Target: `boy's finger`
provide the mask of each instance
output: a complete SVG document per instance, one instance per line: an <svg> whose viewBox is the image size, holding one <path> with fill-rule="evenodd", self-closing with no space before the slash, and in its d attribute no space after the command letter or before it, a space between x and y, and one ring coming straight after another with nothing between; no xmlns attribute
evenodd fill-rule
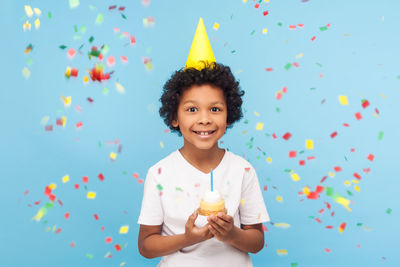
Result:
<svg viewBox="0 0 400 267"><path fill-rule="evenodd" d="M210 223L213 228L220 233L226 232L225 231L225 229L220 225L216 222L212 221Z"/></svg>
<svg viewBox="0 0 400 267"><path fill-rule="evenodd" d="M233 221L233 217L229 215L225 214L221 212L219 213L218 214L218 218L219 218L229 223Z"/></svg>
<svg viewBox="0 0 400 267"><path fill-rule="evenodd" d="M214 229L212 225L209 225L208 227L210 231L213 235L214 236L219 236L219 233Z"/></svg>

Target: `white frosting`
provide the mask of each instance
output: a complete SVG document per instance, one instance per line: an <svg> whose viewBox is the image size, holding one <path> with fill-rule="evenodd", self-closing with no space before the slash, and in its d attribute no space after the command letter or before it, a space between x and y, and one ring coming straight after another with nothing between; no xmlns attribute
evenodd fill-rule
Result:
<svg viewBox="0 0 400 267"><path fill-rule="evenodd" d="M207 190L204 195L203 200L208 203L219 203L217 202L221 201L221 197L220 193L216 190L213 191Z"/></svg>

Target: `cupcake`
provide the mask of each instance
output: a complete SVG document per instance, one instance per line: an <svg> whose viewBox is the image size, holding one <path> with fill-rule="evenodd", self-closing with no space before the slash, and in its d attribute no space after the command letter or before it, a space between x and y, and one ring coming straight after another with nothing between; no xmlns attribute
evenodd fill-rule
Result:
<svg viewBox="0 0 400 267"><path fill-rule="evenodd" d="M218 191L216 190L212 190L214 191L207 190L204 195L200 202L200 206L197 211L201 215L205 216L216 215L220 212L226 213L225 202Z"/></svg>

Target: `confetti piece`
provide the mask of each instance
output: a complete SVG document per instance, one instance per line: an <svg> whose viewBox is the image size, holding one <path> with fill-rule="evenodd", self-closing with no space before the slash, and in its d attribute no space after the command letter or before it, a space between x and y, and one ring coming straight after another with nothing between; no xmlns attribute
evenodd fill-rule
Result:
<svg viewBox="0 0 400 267"><path fill-rule="evenodd" d="M369 154L367 157L368 160L372 162L374 159L374 155L373 154Z"/></svg>
<svg viewBox="0 0 400 267"><path fill-rule="evenodd" d="M387 214L391 214L392 210L391 208L388 208L386 211Z"/></svg>
<svg viewBox="0 0 400 267"><path fill-rule="evenodd" d="M122 248L120 244L116 244L115 247L116 251L121 251Z"/></svg>
<svg viewBox="0 0 400 267"><path fill-rule="evenodd" d="M288 253L286 249L277 249L277 254L280 256L286 256Z"/></svg>
<svg viewBox="0 0 400 267"><path fill-rule="evenodd" d="M109 67L110 67L114 66L115 62L115 58L113 56L109 56L107 59L107 63Z"/></svg>
<svg viewBox="0 0 400 267"><path fill-rule="evenodd" d="M115 82L115 85L118 93L123 94L125 93L125 88L122 86L123 85L117 82Z"/></svg>
<svg viewBox="0 0 400 267"><path fill-rule="evenodd" d="M105 241L107 244L112 243L112 237L107 237L106 236Z"/></svg>
<svg viewBox="0 0 400 267"><path fill-rule="evenodd" d="M113 152L112 151L109 155L110 159L114 161L115 159L116 161L117 154Z"/></svg>
<svg viewBox="0 0 400 267"><path fill-rule="evenodd" d="M296 182L300 180L300 176L296 173L292 173L291 176L292 180Z"/></svg>
<svg viewBox="0 0 400 267"><path fill-rule="evenodd" d="M307 149L312 150L314 148L314 144L313 140L309 139L306 139L306 146L305 144L306 148Z"/></svg>
<svg viewBox="0 0 400 267"><path fill-rule="evenodd" d="M71 48L70 48L67 53L67 56L70 58L68 59L73 59L76 53L75 49Z"/></svg>
<svg viewBox="0 0 400 267"><path fill-rule="evenodd" d="M129 229L129 225L123 225L125 226L121 226L119 232L120 234L124 234L128 233Z"/></svg>
<svg viewBox="0 0 400 267"><path fill-rule="evenodd" d="M215 22L213 26L214 31L215 30L218 30L220 25L219 23Z"/></svg>
<svg viewBox="0 0 400 267"><path fill-rule="evenodd" d="M24 67L22 71L22 73L25 79L29 79L30 75L30 70L26 67Z"/></svg>
<svg viewBox="0 0 400 267"><path fill-rule="evenodd" d="M285 140L288 141L291 137L292 136L290 132L288 132L286 133L281 137Z"/></svg>
<svg viewBox="0 0 400 267"><path fill-rule="evenodd" d="M277 196L276 199L278 202L282 203L283 201L283 197L281 196Z"/></svg>
<svg viewBox="0 0 400 267"><path fill-rule="evenodd" d="M30 18L33 16L33 11L31 7L32 6L26 5L24 6L26 15Z"/></svg>
<svg viewBox="0 0 400 267"><path fill-rule="evenodd" d="M342 233L343 233L346 226L346 224L344 221L339 227L339 232Z"/></svg>
<svg viewBox="0 0 400 267"><path fill-rule="evenodd" d="M361 120L362 118L362 116L360 112L356 112L358 113L355 113L355 116L357 120Z"/></svg>
<svg viewBox="0 0 400 267"><path fill-rule="evenodd" d="M272 163L272 158L271 157L267 157L266 161L267 161L268 164Z"/></svg>
<svg viewBox="0 0 400 267"><path fill-rule="evenodd" d="M339 95L339 101L341 105L348 105L349 103L348 104L348 100L347 96Z"/></svg>
<svg viewBox="0 0 400 267"><path fill-rule="evenodd" d="M163 148L164 148L164 144L161 140L160 142L160 147Z"/></svg>
<svg viewBox="0 0 400 267"><path fill-rule="evenodd" d="M93 254L86 253L86 257L89 259L93 259L94 258ZM70 1L71 1L72 0L70 0Z"/></svg>
<svg viewBox="0 0 400 267"><path fill-rule="evenodd" d="M103 23L104 19L104 15L100 13L99 13L96 18L96 19L95 23L99 25Z"/></svg>
<svg viewBox="0 0 400 267"><path fill-rule="evenodd" d="M96 197L96 192L88 192L87 195L87 199L95 199Z"/></svg>
<svg viewBox="0 0 400 267"><path fill-rule="evenodd" d="M290 224L286 223L274 223L273 225L278 228L286 229L290 227Z"/></svg>
<svg viewBox="0 0 400 267"><path fill-rule="evenodd" d="M263 34L267 34L268 33L268 29L267 28L263 28L262 31Z"/></svg>
<svg viewBox="0 0 400 267"><path fill-rule="evenodd" d="M149 16L148 17L143 19L143 25L146 27L151 27L155 25L155 19L153 17Z"/></svg>
<svg viewBox="0 0 400 267"><path fill-rule="evenodd" d="M35 28L38 29L39 29L40 25L40 20L37 18L34 22Z"/></svg>
<svg viewBox="0 0 400 267"><path fill-rule="evenodd" d="M332 251L328 248L323 249L328 253L330 253Z"/></svg>
<svg viewBox="0 0 400 267"><path fill-rule="evenodd" d="M293 158L296 157L297 153L296 151L289 151L289 158Z"/></svg>
<svg viewBox="0 0 400 267"><path fill-rule="evenodd" d="M69 175L66 175L62 177L62 182L65 183L69 181Z"/></svg>
<svg viewBox="0 0 400 267"><path fill-rule="evenodd" d="M264 123L258 122L256 126L256 130L261 131L263 129L264 125Z"/></svg>

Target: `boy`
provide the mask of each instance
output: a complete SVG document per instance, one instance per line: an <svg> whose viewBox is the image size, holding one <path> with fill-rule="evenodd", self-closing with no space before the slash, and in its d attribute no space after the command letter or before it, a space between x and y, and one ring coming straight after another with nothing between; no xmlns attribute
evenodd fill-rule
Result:
<svg viewBox="0 0 400 267"><path fill-rule="evenodd" d="M177 71L165 84L161 102L160 114L171 130L183 136L184 146L150 168L146 178L141 212L138 221L140 227L138 245L140 254L147 258L164 256L158 266L206 266L210 264L217 266L252 266L248 252L256 253L264 247L264 236L262 228L262 222L270 221L264 202L254 168L245 159L218 147L218 141L224 134L226 130L242 117L241 107L243 94L229 67L216 63L201 18L199 23L185 69ZM212 168L214 175L214 185L225 199L227 214L221 213L207 217L199 216L195 210L199 207L200 198L209 187L209 173ZM196 47L200 40L206 40L200 46Z"/></svg>

